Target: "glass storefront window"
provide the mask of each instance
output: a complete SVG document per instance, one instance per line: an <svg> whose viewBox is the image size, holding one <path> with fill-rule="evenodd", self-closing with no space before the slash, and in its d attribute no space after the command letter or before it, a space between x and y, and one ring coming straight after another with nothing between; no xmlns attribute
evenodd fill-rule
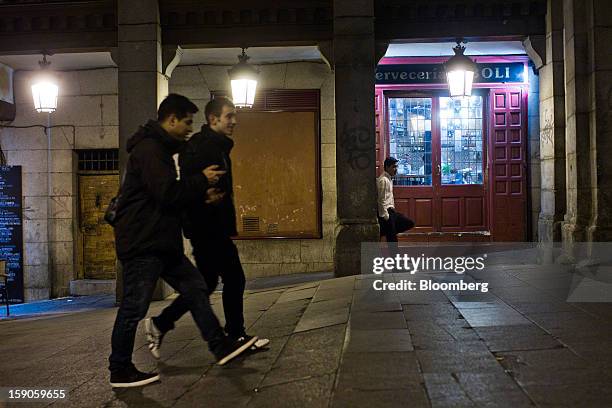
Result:
<svg viewBox="0 0 612 408"><path fill-rule="evenodd" d="M483 147L483 96L472 96L470 97L460 98L440 97L441 162L440 166L441 180L442 184L483 184L483 161L482 157Z"/></svg>
<svg viewBox="0 0 612 408"><path fill-rule="evenodd" d="M432 182L432 159L431 155L432 125L432 98L389 98L388 103L389 125L389 139L390 155L398 160L398 171L393 184L402 186L425 185L431 186Z"/></svg>

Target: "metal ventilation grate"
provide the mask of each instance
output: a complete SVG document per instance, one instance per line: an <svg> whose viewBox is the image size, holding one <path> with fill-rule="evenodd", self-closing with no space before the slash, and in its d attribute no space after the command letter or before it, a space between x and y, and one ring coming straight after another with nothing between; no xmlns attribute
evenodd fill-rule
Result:
<svg viewBox="0 0 612 408"><path fill-rule="evenodd" d="M248 216L244 216L243 215L242 220L243 231L248 232L260 232L260 218L258 217Z"/></svg>
<svg viewBox="0 0 612 408"><path fill-rule="evenodd" d="M78 169L81 171L118 171L119 167L119 153L118 149L89 149L85 150L78 150Z"/></svg>

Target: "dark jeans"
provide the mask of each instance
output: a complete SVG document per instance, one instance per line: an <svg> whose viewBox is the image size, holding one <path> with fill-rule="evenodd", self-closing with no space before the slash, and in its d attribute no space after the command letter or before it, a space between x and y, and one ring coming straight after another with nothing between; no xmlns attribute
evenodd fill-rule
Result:
<svg viewBox="0 0 612 408"><path fill-rule="evenodd" d="M191 240L197 267L203 275L210 293L214 291L218 284L219 276L223 282L223 289L222 298L226 322L225 330L228 335L238 337L244 334L243 296L246 282L236 246L229 237L220 236L213 238ZM165 308L159 316L154 319L154 323L162 332L166 332L174 328L174 323L187 311L186 300L180 295L172 304Z"/></svg>
<svg viewBox="0 0 612 408"><path fill-rule="evenodd" d="M389 247L397 248L397 234L404 232L414 227L414 222L390 207L388 210L389 216L388 221L381 217L378 217L380 228L380 235L386 237L387 242L395 244L389 244Z"/></svg>
<svg viewBox="0 0 612 408"><path fill-rule="evenodd" d="M170 263L156 256L142 256L123 262L123 298L116 317L112 335L112 352L109 358L110 365L109 370L114 371L130 365L138 323L145 317L157 282L160 276L178 292L184 300L187 310L191 311L194 320L201 332L202 336L208 343L210 349L214 350L223 341L224 335L217 318L211 308L208 296L208 289L204 280L201 275L189 260L184 256L177 262Z"/></svg>

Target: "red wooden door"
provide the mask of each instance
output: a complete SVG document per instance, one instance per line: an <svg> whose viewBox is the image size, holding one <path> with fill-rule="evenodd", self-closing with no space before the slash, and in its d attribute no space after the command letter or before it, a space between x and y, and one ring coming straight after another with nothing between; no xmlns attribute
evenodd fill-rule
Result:
<svg viewBox="0 0 612 408"><path fill-rule="evenodd" d="M431 94L403 93L387 93L383 100L377 95L379 130L382 124L385 143L380 143L379 160L383 161L383 156L394 156L399 160L398 173L394 181L394 193L396 209L411 218L416 223L411 233L488 231L488 224L486 191L486 126L484 112L484 103L486 99L483 95L475 96L464 102ZM384 111L380 113L380 103L384 101Z"/></svg>
<svg viewBox="0 0 612 408"><path fill-rule="evenodd" d="M492 236L495 241L523 241L526 237L526 196L527 192L526 171L527 167L526 156L526 93L520 88L493 89L490 94L490 103L491 141L490 154L492 161L491 175L493 191L491 195L492 222Z"/></svg>

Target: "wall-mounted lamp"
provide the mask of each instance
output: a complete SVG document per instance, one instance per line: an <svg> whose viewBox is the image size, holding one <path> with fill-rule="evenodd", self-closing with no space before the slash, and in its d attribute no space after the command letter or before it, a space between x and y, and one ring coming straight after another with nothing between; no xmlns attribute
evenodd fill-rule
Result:
<svg viewBox="0 0 612 408"><path fill-rule="evenodd" d="M258 80L259 71L247 62L250 57L246 56L245 49L247 48L242 48L242 54L238 56L239 62L231 68L228 72L231 82L233 104L234 103L236 107L246 107L251 108L254 103L255 96Z"/></svg>
<svg viewBox="0 0 612 408"><path fill-rule="evenodd" d="M54 113L57 107L59 88L53 79L48 68L51 63L46 60L46 54L43 54L43 60L39 62L41 68L41 72L36 78L31 88L34 102L34 106L37 112L42 113Z"/></svg>
<svg viewBox="0 0 612 408"><path fill-rule="evenodd" d="M448 60L444 65L448 82L450 95L452 97L471 96L473 80L476 69L476 64L468 57L464 55L465 46L461 45L462 40L457 40L457 44L453 49L455 55Z"/></svg>

